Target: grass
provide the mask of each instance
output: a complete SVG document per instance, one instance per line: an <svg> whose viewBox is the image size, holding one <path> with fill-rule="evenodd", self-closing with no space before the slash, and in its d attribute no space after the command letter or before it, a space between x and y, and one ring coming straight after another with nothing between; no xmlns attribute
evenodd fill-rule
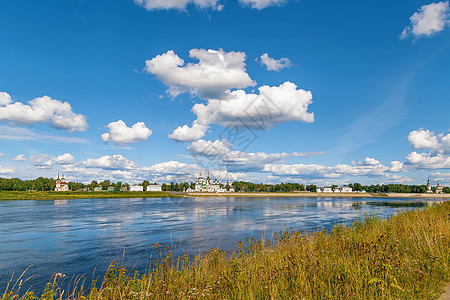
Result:
<svg viewBox="0 0 450 300"><path fill-rule="evenodd" d="M0 201L9 200L48 200L71 199L87 199L122 198L151 198L174 197L179 197L176 195L174 195L167 192L110 192L106 191L98 192L80 192L72 191L64 192L42 191L31 192L27 191L0 191Z"/></svg>
<svg viewBox="0 0 450 300"><path fill-rule="evenodd" d="M436 299L444 286L450 279L450 202L400 213L384 221L372 215L349 226L336 225L330 231L298 232L291 229L279 232L270 241L260 240L247 240L239 243L236 251L231 254L215 248L190 260L187 256L172 258L173 249L167 249L156 264L152 265L146 274L131 273L115 262L111 264L101 284L94 283L88 288L75 284L70 292L60 290L61 280L56 274L43 293L35 294L31 292L19 297L17 287L5 293L2 299L187 299Z"/></svg>

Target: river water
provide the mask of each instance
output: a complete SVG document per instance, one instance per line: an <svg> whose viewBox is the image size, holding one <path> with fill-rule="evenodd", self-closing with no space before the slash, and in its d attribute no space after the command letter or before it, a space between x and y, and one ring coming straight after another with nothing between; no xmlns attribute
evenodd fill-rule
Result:
<svg viewBox="0 0 450 300"><path fill-rule="evenodd" d="M275 232L291 227L299 230L328 229L337 222L349 221L362 217L367 213L377 214L383 218L393 214L401 209L411 209L421 205L400 199L351 198L258 198L208 197L202 198L111 199L56 200L34 201L0 201L0 294L3 292L14 271L19 274L29 267L25 277L33 276L27 283L40 293L54 273L63 273L69 278L83 274L88 281L103 275L111 262L115 260L129 268L143 272L164 247L172 245L181 252L191 256L213 247L224 249L235 249L237 242L249 238L269 237ZM160 248L152 247L156 243L162 244Z"/></svg>

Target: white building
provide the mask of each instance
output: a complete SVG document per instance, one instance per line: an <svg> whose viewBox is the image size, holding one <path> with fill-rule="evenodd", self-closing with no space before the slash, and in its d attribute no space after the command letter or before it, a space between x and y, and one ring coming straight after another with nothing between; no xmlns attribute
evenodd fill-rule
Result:
<svg viewBox="0 0 450 300"><path fill-rule="evenodd" d="M157 192L163 191L162 190L162 189L161 185L150 184L149 186L148 184L146 191Z"/></svg>
<svg viewBox="0 0 450 300"><path fill-rule="evenodd" d="M229 181L227 179L227 184L225 187L221 187L220 181L216 180L211 180L208 172L208 175L206 179L202 177L202 173L200 173L200 177L197 178L194 189L189 188L186 192L215 192L213 193L222 192L235 192L234 188L229 185Z"/></svg>
<svg viewBox="0 0 450 300"><path fill-rule="evenodd" d="M56 184L55 191L69 191L69 187L65 180L63 174L60 180L59 173L58 172L58 177L56 181Z"/></svg>
<svg viewBox="0 0 450 300"><path fill-rule="evenodd" d="M132 185L134 186L130 186L129 191L134 192L142 192L143 190L143 186L137 185Z"/></svg>
<svg viewBox="0 0 450 300"><path fill-rule="evenodd" d="M352 193L353 191L351 187L347 186L344 186L340 187L340 192L343 193Z"/></svg>

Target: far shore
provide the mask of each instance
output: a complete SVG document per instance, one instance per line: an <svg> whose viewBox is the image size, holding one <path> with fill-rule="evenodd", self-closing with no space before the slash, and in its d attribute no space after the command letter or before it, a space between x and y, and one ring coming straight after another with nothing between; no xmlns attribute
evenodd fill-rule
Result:
<svg viewBox="0 0 450 300"><path fill-rule="evenodd" d="M241 192L227 193L207 193L196 192L192 193L184 193L183 195L186 197L212 197L216 196L223 197L341 197L364 198L368 197L379 198L421 198L425 199L442 198L450 198L450 194L436 194L396 193L360 193L356 192L352 193L327 193L305 192L251 192L245 193Z"/></svg>
<svg viewBox="0 0 450 300"><path fill-rule="evenodd" d="M178 192L110 192L106 191L98 192L83 192L71 191L67 192L39 191L32 192L26 191L0 191L0 201L15 200L55 200L78 199L110 199L139 198L151 198L200 197L250 197L254 198L273 197L303 197L326 198L334 197L355 198L401 198L410 199L414 198L425 199L450 199L450 194L424 194L402 193L329 193L303 192L260 192L208 193L196 192L192 193Z"/></svg>

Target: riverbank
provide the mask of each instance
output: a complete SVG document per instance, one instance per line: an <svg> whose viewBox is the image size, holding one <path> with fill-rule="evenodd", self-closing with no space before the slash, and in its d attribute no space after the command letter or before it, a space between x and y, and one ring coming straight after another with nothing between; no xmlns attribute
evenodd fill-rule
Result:
<svg viewBox="0 0 450 300"><path fill-rule="evenodd" d="M305 192L282 192L278 193L274 192L253 192L245 193L241 192L227 193L207 193L195 192L193 193L182 193L186 197L210 197L214 196L231 197L340 197L363 198L369 197L380 198L414 198L433 199L437 198L450 199L450 194L425 194L403 193L327 193Z"/></svg>
<svg viewBox="0 0 450 300"><path fill-rule="evenodd" d="M0 201L13 200L53 200L76 199L98 199L121 198L159 198L176 197L180 197L179 195L175 195L168 192L110 192L106 191L98 192L80 192L72 191L66 192L40 191L36 192L20 191L0 191Z"/></svg>
<svg viewBox="0 0 450 300"><path fill-rule="evenodd" d="M67 192L39 191L34 192L24 191L0 191L0 201L11 200L52 200L75 199L88 199L129 198L159 198L182 197L252 197L256 198L275 197L339 197L362 198L372 197L375 198L406 198L435 199L450 199L450 194L423 194L401 193L326 193L304 192L267 192L263 193L257 192L245 193L241 192L229 193L206 193L196 192L192 193L176 192L110 192L106 191L98 192L81 192L71 191Z"/></svg>
<svg viewBox="0 0 450 300"><path fill-rule="evenodd" d="M191 260L186 257L175 259L171 248L162 248L165 253L157 263L151 266L147 274L130 273L116 263L112 263L102 283L84 290L80 282L77 287L63 293L58 287L62 279L59 274L47 286L44 293L28 294L29 299L87 299L132 299L296 299L437 299L450 278L450 201L419 210L402 212L386 220L371 216L350 226L336 225L330 231L306 232L282 231L270 241L247 240L239 243L234 253L227 253L221 250L214 249ZM17 286L14 291L5 295L2 299L12 299L17 293ZM35 291L43 291L35 286Z"/></svg>

